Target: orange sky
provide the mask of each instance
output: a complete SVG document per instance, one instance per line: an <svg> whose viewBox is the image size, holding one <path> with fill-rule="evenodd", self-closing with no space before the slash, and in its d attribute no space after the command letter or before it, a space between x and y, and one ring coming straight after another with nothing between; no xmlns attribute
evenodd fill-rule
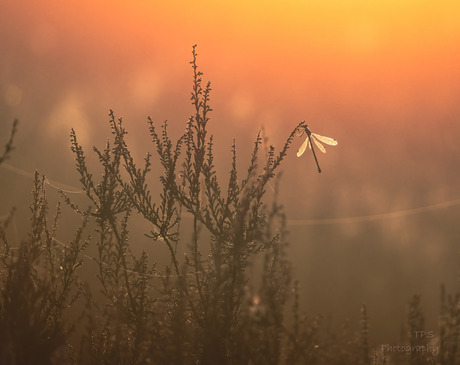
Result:
<svg viewBox="0 0 460 365"><path fill-rule="evenodd" d="M89 82L109 82L109 76L115 82L139 69L151 69L158 74L158 84L171 83L171 75L187 67L191 45L198 43L202 67L218 87L241 91L246 95L285 102L289 99L297 106L310 98L326 94L331 102L335 97L350 103L380 103L382 98L391 103L407 98L425 100L433 97L435 102L450 103L458 90L460 55L460 4L454 1L250 1L217 2L213 1L119 1L106 2L74 1L11 2L6 12L2 31L10 41L19 40L20 52L31 61L42 62L43 67L66 66ZM153 87L145 85L146 92ZM137 85L141 94L143 86Z"/></svg>

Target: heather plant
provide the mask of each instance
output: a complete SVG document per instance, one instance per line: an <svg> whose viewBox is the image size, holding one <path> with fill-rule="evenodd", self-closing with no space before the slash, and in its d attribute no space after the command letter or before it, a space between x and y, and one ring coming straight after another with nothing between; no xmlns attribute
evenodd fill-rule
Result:
<svg viewBox="0 0 460 365"><path fill-rule="evenodd" d="M425 319L421 309L421 297L415 294L409 304L408 318L408 322L409 332L407 336L409 340L409 346L414 347L424 345L423 339L418 336L414 335L419 331L423 331L425 327ZM424 354L422 354L418 351L412 351L410 354L410 361L411 365L417 365L421 364L425 362L423 358Z"/></svg>
<svg viewBox="0 0 460 365"><path fill-rule="evenodd" d="M56 212L50 223L48 219L48 207L45 190L45 178L35 171L30 214L30 230L26 239L20 242L18 247L11 247L6 234L6 229L11 215L0 225L0 242L2 246L0 269L1 276L0 287L0 360L1 364L48 364L54 361L60 362L72 348L67 348L66 337L73 330L72 322L66 315L66 310L73 305L81 293L81 286L76 272L82 263L81 253L89 242L82 237L86 222L84 221L71 242L63 243L56 239L58 222L61 214L61 206L57 206ZM16 121L3 158L6 158L12 149L12 138L15 132Z"/></svg>
<svg viewBox="0 0 460 365"><path fill-rule="evenodd" d="M5 146L4 152L0 156L0 165L6 160L8 159L11 153L14 149L13 145L14 137L17 131L18 120L16 118L13 123L13 124L10 136Z"/></svg>
<svg viewBox="0 0 460 365"><path fill-rule="evenodd" d="M102 177L97 181L89 170L84 152L72 129L71 142L82 186L91 204L90 210L84 212L64 194L65 201L76 211L97 225L96 236L92 239L97 248L98 279L104 303L93 303L92 307L98 310L98 321L92 319L81 354L91 354L89 360L95 363L204 363L278 363L281 357L284 332L284 308L290 292L290 270L284 255L285 245L285 219L280 207L274 198L271 206L265 203L266 188L286 154L294 135L295 128L278 154L272 146L261 164L260 149L262 139L259 133L254 144L247 173L239 181L235 141L231 147L232 159L227 187L223 186L214 165L213 136L208 134L210 87L210 82L203 86L202 73L197 69L195 47L192 61L193 77L192 104L195 111L186 124L184 134L174 143L169 136L166 121L160 128L149 118L149 130L162 170L159 174L160 192L152 190L151 163L152 155L148 154L140 168L126 141L127 132L121 119L117 120L111 110L110 122L113 138L103 150L94 148L102 168ZM160 242L167 247L171 263L159 272L144 252L137 258L132 252L128 228L131 215L144 219L150 226L150 232L145 235L153 242ZM248 267L260 255L264 256L260 288L255 291L247 273ZM181 241L180 224L184 214L191 215L192 227L188 244Z"/></svg>
<svg viewBox="0 0 460 365"><path fill-rule="evenodd" d="M420 295L414 295L408 304L407 321L402 328L402 334L398 344L384 345L379 348L373 350L371 365L391 364L412 365L425 364L450 365L459 364L459 356L458 352L459 340L459 320L460 294L451 295L447 295L444 286L441 287L440 313L438 326L432 330L427 331L425 324L425 317L422 310Z"/></svg>
<svg viewBox="0 0 460 365"><path fill-rule="evenodd" d="M321 363L321 353L323 349L320 349L320 323L322 318L318 315L311 319L307 318L306 314L300 313L299 304L299 284L297 280L292 288L293 296L293 306L292 310L293 316L293 323L290 330L288 332L288 337L286 344L285 358L283 359L283 363L288 364L300 364L304 363L313 364Z"/></svg>
<svg viewBox="0 0 460 365"><path fill-rule="evenodd" d="M12 217L14 212L14 208L12 208L8 214L0 220L0 237L2 244L0 253L0 257L5 264L7 258L10 252L10 246L7 239L6 230ZM0 156L0 165L4 163L10 156L14 148L13 145L14 137L17 131L18 119L14 120L10 136L5 146L4 152ZM0 274L2 274L5 267L5 265L0 266Z"/></svg>
<svg viewBox="0 0 460 365"><path fill-rule="evenodd" d="M455 295L447 294L443 285L441 288L441 310L439 324L439 339L438 344L440 349L439 353L440 363L442 365L450 365L457 364L460 360L459 346L460 338L460 293L456 293Z"/></svg>

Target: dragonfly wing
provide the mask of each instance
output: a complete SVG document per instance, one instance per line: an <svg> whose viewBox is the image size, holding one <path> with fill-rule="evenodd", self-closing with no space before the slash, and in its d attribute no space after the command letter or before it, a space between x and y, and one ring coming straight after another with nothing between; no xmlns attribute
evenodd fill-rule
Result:
<svg viewBox="0 0 460 365"><path fill-rule="evenodd" d="M313 133L312 134L313 136L320 141L326 144L333 146L337 145L338 143L335 139L328 137L323 136Z"/></svg>
<svg viewBox="0 0 460 365"><path fill-rule="evenodd" d="M316 139L316 135L313 135L312 133L312 138L315 143L321 152L326 153L326 150L324 146Z"/></svg>
<svg viewBox="0 0 460 365"><path fill-rule="evenodd" d="M299 149L297 153L297 157L300 157L305 151L308 145L310 148L310 142L308 137L307 137L304 142Z"/></svg>

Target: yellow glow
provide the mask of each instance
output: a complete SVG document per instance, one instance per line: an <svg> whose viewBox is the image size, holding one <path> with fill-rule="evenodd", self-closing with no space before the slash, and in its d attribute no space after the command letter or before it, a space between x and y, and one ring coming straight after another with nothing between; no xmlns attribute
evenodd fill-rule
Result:
<svg viewBox="0 0 460 365"><path fill-rule="evenodd" d="M200 0L192 1L115 0L110 2L77 1L59 2L46 0L30 7L31 20L26 18L19 28L25 28L29 35L29 47L37 57L61 58L78 69L81 64L88 64L88 69L111 71L116 78L134 75L128 86L142 105L157 98L165 85L180 67L186 68L192 44L199 43L200 64L212 80L222 85L234 84L228 92L229 108L239 103L240 107L236 112L237 118L258 114L251 105L258 102L258 96L276 102L285 97L299 106L307 99L326 94L345 103L369 102L388 103L405 103L404 98L434 98L440 103L451 102L460 77L460 24L458 20L460 5L459 1L395 0L379 1L375 0L229 1ZM250 95L242 105L238 95ZM23 16L22 8L18 5L15 16Z"/></svg>

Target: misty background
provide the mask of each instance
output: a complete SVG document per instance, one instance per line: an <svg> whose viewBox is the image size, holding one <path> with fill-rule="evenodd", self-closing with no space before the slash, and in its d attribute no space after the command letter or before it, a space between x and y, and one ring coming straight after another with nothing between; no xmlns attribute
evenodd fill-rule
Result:
<svg viewBox="0 0 460 365"><path fill-rule="evenodd" d="M159 124L168 119L171 136L179 137L192 110L190 95L192 82L191 45L198 43L198 63L206 81L212 82L210 130L215 136L216 166L226 175L229 170L231 142L236 139L241 174L245 171L258 130L263 128L268 143L279 149L298 122L305 119L313 132L338 139L338 145L317 156L323 172L319 175L310 152L297 159L295 152L304 140L296 137L282 168L279 196L287 215L290 241L289 256L301 288L303 310L310 316L320 313L339 324L347 317L358 325L360 304L367 303L373 344L387 343L398 337L407 314L407 305L413 294L421 294L428 330L435 329L439 311L440 284L445 284L449 293L458 291L460 225L459 156L460 32L451 3L436 8L387 5L384 9L366 7L354 0L347 7L331 1L322 6L298 9L291 1L281 11L272 3L264 9L233 3L226 8L200 1L195 9L179 2L169 5L141 2L129 6L118 0L107 6L73 1L62 4L6 1L0 13L0 143L6 143L15 117L20 121L11 158L0 169L0 217L16 207L11 233L17 243L26 233L32 180L25 172L41 171L55 186L80 189L69 141L70 128L74 128L94 167L97 161L91 146L102 147L110 134L108 113L110 109L125 122L136 158L154 151L147 130L147 115ZM47 187L51 208L58 198L57 190ZM62 239L69 233L61 228Z"/></svg>

